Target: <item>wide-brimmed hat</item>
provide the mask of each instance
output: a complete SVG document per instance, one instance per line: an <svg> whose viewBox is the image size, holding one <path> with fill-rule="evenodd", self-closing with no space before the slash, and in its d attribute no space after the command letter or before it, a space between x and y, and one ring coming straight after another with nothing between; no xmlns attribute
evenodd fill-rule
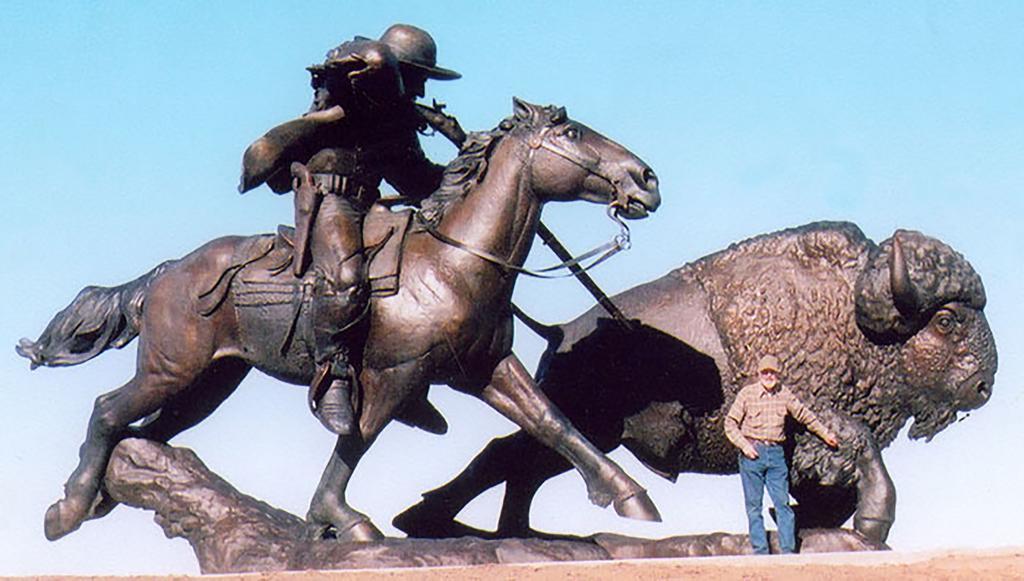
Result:
<svg viewBox="0 0 1024 581"><path fill-rule="evenodd" d="M770 355L765 355L759 360L758 367L758 372L762 371L771 370L777 373L781 371L780 363L777 357Z"/></svg>
<svg viewBox="0 0 1024 581"><path fill-rule="evenodd" d="M462 77L459 73L436 65L437 46L434 40L427 32L414 26L403 24L394 24L386 30L379 40L390 48L399 62L423 72L429 78L440 80L452 80Z"/></svg>

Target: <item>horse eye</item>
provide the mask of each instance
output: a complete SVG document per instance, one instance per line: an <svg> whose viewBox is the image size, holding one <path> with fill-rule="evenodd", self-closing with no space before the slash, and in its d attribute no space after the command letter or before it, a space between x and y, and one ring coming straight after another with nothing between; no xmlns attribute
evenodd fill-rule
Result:
<svg viewBox="0 0 1024 581"><path fill-rule="evenodd" d="M580 130L575 127L570 127L566 129L564 134L570 139L575 140L580 137Z"/></svg>

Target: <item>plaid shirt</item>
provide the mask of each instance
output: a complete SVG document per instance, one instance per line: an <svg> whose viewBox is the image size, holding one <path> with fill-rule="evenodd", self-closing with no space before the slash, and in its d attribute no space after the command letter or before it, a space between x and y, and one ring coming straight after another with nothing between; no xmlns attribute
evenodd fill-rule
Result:
<svg viewBox="0 0 1024 581"><path fill-rule="evenodd" d="M785 440L784 423L787 414L806 426L811 431L823 439L829 439L831 434L821 421L789 390L781 384L774 391L769 392L758 382L745 386L738 394L725 419L725 431L728 438L736 447L748 454L754 452L750 440L756 440L780 443Z"/></svg>

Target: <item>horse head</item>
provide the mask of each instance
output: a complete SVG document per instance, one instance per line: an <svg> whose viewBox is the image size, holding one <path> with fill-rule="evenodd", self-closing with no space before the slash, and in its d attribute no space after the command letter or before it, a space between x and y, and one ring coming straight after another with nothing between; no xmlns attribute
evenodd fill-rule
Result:
<svg viewBox="0 0 1024 581"><path fill-rule="evenodd" d="M617 143L584 125L569 118L564 107L539 106L514 98L514 115L503 123L503 128L511 130L511 135L517 135L529 146L527 183L542 200L567 201L580 199L612 206L619 215L631 219L643 218L657 209L661 201L657 178L651 168L639 158Z"/></svg>

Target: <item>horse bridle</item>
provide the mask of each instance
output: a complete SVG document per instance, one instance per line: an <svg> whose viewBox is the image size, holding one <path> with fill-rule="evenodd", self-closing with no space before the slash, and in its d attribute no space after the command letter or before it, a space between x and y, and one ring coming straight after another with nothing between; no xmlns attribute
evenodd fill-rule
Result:
<svg viewBox="0 0 1024 581"><path fill-rule="evenodd" d="M547 125L526 142L530 149L526 162L532 164L534 153L541 147L576 165L609 183L614 191L613 199L608 205L607 214L609 218L618 224L620 231L612 240L591 249L578 256L548 267L536 270L529 269L512 263L487 251L467 245L440 232L432 225L425 227L426 231L439 241L458 248L506 270L533 277L551 279L578 276L572 270L585 272L610 258L619 252L631 248L630 230L618 214L622 208L622 203L619 198L620 191L617 180L606 175L600 169L600 156L587 158L553 143L547 138L553 127ZM570 270L564 273L550 274L560 270ZM584 265L591 257L595 260Z"/></svg>
<svg viewBox="0 0 1024 581"><path fill-rule="evenodd" d="M574 164L608 183L613 191L612 200L608 206L616 212L627 209L623 206L629 203L623 197L620 185L623 180L623 176L610 176L600 167L601 161L600 155L595 154L591 157L585 157L577 151L569 150L550 140L548 136L554 128L553 126L546 126L529 139L527 143L530 148L528 156L528 163L532 163L532 157L537 150L542 148Z"/></svg>

